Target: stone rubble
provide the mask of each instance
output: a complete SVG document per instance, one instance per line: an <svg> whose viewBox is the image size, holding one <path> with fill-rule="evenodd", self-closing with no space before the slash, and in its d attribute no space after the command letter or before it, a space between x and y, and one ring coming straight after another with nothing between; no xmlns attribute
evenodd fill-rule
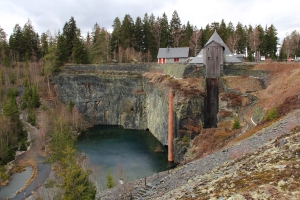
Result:
<svg viewBox="0 0 300 200"><path fill-rule="evenodd" d="M296 132L288 132L295 126L300 125L300 111L298 110L288 115L270 126L259 131L250 137L226 149L222 149L201 159L193 161L181 167L179 167L169 172L163 172L147 177L147 184L151 185L141 196L137 195L132 199L217 199L290 199L300 199L300 172L299 168L300 164L300 132L299 127ZM136 193L144 187L144 181L140 180L132 183L137 186L132 191L127 191L127 195L123 194L117 198L112 198L106 190L97 195L102 199L130 199L130 194ZM247 154L235 159L231 159L234 152L242 152Z"/></svg>

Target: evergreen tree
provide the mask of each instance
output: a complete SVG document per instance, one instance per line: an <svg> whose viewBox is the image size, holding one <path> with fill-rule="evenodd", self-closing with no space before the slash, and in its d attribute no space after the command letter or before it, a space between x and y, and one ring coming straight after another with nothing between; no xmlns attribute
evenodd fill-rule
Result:
<svg viewBox="0 0 300 200"><path fill-rule="evenodd" d="M277 46L278 41L277 32L276 28L272 25L267 29L267 30L265 34L266 42L266 56L270 57L270 58L274 59L276 58Z"/></svg>
<svg viewBox="0 0 300 200"><path fill-rule="evenodd" d="M160 27L160 45L159 47L163 48L172 47L173 44L171 42L171 38L169 25L167 16L164 12L160 20L158 20L160 24L159 23Z"/></svg>
<svg viewBox="0 0 300 200"><path fill-rule="evenodd" d="M4 72L1 68L0 70L0 86L4 84L5 82ZM1 100L1 95L0 98Z"/></svg>
<svg viewBox="0 0 300 200"><path fill-rule="evenodd" d="M85 41L85 47L87 50L89 56L91 49L93 42L91 36L89 32L87 32L87 35Z"/></svg>
<svg viewBox="0 0 300 200"><path fill-rule="evenodd" d="M39 45L40 47L39 41L40 41L38 33L36 33L34 29L30 20L28 20L28 22L24 25L23 30L23 46L25 54L26 56L26 53L29 57L28 56L27 60L31 59L35 59L33 60L36 61L40 58L40 52ZM25 59L26 61L26 58Z"/></svg>
<svg viewBox="0 0 300 200"><path fill-rule="evenodd" d="M9 64L9 56L10 50L8 44L6 40L6 34L2 28L0 26L0 64L5 65L3 66L8 66ZM0 79L0 84L2 84L1 80L1 76Z"/></svg>
<svg viewBox="0 0 300 200"><path fill-rule="evenodd" d="M103 28L100 30L99 31L97 36L95 36L95 41L92 46L91 49L90 56L92 64L93 63L105 63L109 61L109 50L110 52L109 45L109 33Z"/></svg>
<svg viewBox="0 0 300 200"><path fill-rule="evenodd" d="M150 27L151 37L149 47L152 60L156 59L157 54L160 46L161 30L160 21L159 16L157 20L155 20L155 17L152 13L149 18L149 23Z"/></svg>
<svg viewBox="0 0 300 200"><path fill-rule="evenodd" d="M59 71L59 67L61 66L68 61L68 51L66 39L65 40L64 36L59 33L58 34L57 45L55 53L55 61L53 69L53 72L55 72Z"/></svg>
<svg viewBox="0 0 300 200"><path fill-rule="evenodd" d="M48 35L46 33L42 33L41 38L41 46L42 56L44 56L48 54L48 50L49 46L48 41Z"/></svg>
<svg viewBox="0 0 300 200"><path fill-rule="evenodd" d="M114 184L113 178L111 174L110 170L109 168L107 173L106 180L106 187L109 189L115 187L115 182Z"/></svg>
<svg viewBox="0 0 300 200"><path fill-rule="evenodd" d="M132 47L133 47L134 41L134 24L132 19L130 15L128 14L126 14L122 22L122 24L120 28L120 43L122 48L125 49Z"/></svg>
<svg viewBox="0 0 300 200"><path fill-rule="evenodd" d="M182 31L181 22L178 14L176 10L175 10L172 15L172 18L170 24L170 33L171 35L169 43L174 47L180 47L182 39L183 34Z"/></svg>
<svg viewBox="0 0 300 200"><path fill-rule="evenodd" d="M117 16L114 21L112 27L113 27L113 31L111 35L111 50L113 53L113 58L116 59L117 57L117 55L120 43L120 37L121 23L119 18Z"/></svg>
<svg viewBox="0 0 300 200"><path fill-rule="evenodd" d="M221 22L221 23L218 29L218 33L221 38L223 41L227 41L227 40L229 36L228 30L225 22L223 18Z"/></svg>
<svg viewBox="0 0 300 200"><path fill-rule="evenodd" d="M30 107L31 104L29 103L31 103L30 100L32 93L31 95L31 91L29 87L25 87L24 93L22 97L22 101L21 108L24 109Z"/></svg>
<svg viewBox="0 0 300 200"><path fill-rule="evenodd" d="M36 85L33 85L32 92L32 102L33 108L38 108L40 105L40 100L38 92Z"/></svg>
<svg viewBox="0 0 300 200"><path fill-rule="evenodd" d="M239 129L240 127L240 122L239 118L235 118L234 121L233 126L232 124L232 129Z"/></svg>
<svg viewBox="0 0 300 200"><path fill-rule="evenodd" d="M63 152L64 156L62 160L65 170L63 170L63 178L64 176L63 186L64 192L62 200L71 200L78 199L91 200L95 199L96 191L96 189L89 179L89 174L81 168L80 167L76 162L76 150L70 146L66 146L64 151Z"/></svg>
<svg viewBox="0 0 300 200"><path fill-rule="evenodd" d="M150 49L152 40L151 27L150 20L147 13L144 16L144 18L142 22L143 24L143 38L144 36L143 43L144 41L143 46L143 51L146 55L145 56L146 59L144 60L150 62Z"/></svg>
<svg viewBox="0 0 300 200"><path fill-rule="evenodd" d="M73 52L74 42L74 41L77 37L76 31L77 33L77 27L76 22L74 18L75 17L71 17L69 21L65 23L64 28L63 26L63 31L62 36L64 37L66 44L67 49L67 53L68 59L65 60L68 60L71 56ZM75 44L77 44L76 41Z"/></svg>
<svg viewBox="0 0 300 200"><path fill-rule="evenodd" d="M31 124L33 126L37 125L36 124L36 115L34 111L30 108L28 110L27 122Z"/></svg>
<svg viewBox="0 0 300 200"><path fill-rule="evenodd" d="M259 46L259 51L260 55L265 55L266 49L266 42L265 33L262 27L260 26L262 25L258 25L257 27L259 34L260 45Z"/></svg>
<svg viewBox="0 0 300 200"><path fill-rule="evenodd" d="M80 32L79 32L77 37L73 39L73 51L72 55L73 59L73 62L77 64L88 64L88 53L86 48L84 44L84 42L80 37Z"/></svg>
<svg viewBox="0 0 300 200"><path fill-rule="evenodd" d="M13 32L9 39L9 46L12 51L12 56L13 61L17 62L19 61L23 61L24 59L25 53L23 41L23 34L22 29L19 24L16 24L13 30Z"/></svg>
<svg viewBox="0 0 300 200"><path fill-rule="evenodd" d="M189 21L188 21L186 26L184 30L183 28L183 31L184 35L183 40L181 44L181 47L187 47L189 46L189 42L193 34L194 30L193 31L193 26L190 25Z"/></svg>
<svg viewBox="0 0 300 200"><path fill-rule="evenodd" d="M142 21L140 17L137 17L134 28L135 42L134 48L137 52L141 52L144 53L145 49L144 43L145 44L144 40L145 36L144 34L143 25Z"/></svg>
<svg viewBox="0 0 300 200"><path fill-rule="evenodd" d="M14 119L18 118L19 113L15 97L13 96L9 96L7 100L4 102L3 111L4 116L11 117L9 118Z"/></svg>
<svg viewBox="0 0 300 200"><path fill-rule="evenodd" d="M201 43L201 46L204 47L207 42L212 35L213 34L213 30L211 30L209 25L207 23L207 25L203 31L202 27L201 30L200 30L202 34L201 41L200 39Z"/></svg>
<svg viewBox="0 0 300 200"><path fill-rule="evenodd" d="M94 44L96 42L97 38L100 33L101 30L99 25L97 24L99 23L96 23L93 28L92 31L91 35L92 39L92 44Z"/></svg>
<svg viewBox="0 0 300 200"><path fill-rule="evenodd" d="M245 52L247 44L247 29L244 27L243 26L239 21L238 24L237 24L235 32L237 40L236 49L236 53L243 54Z"/></svg>
<svg viewBox="0 0 300 200"><path fill-rule="evenodd" d="M73 149L74 140L72 136L72 131L59 119L57 119L57 120L54 124L51 131L51 137L50 146L49 144L52 153L48 159L49 162L52 163L59 162L57 163L62 163L65 156L64 151L66 148L67 147L72 147Z"/></svg>

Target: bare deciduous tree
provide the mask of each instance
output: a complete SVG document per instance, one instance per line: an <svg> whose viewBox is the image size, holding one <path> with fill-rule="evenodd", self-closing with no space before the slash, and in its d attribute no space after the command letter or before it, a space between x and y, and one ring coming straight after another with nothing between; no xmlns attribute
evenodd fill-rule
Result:
<svg viewBox="0 0 300 200"><path fill-rule="evenodd" d="M240 36L236 33L234 33L227 39L226 44L228 48L229 48L232 53L236 53L237 45L240 38Z"/></svg>
<svg viewBox="0 0 300 200"><path fill-rule="evenodd" d="M195 28L189 42L189 47L191 50L191 55L198 56L196 55L200 52L201 46L199 40L201 38L202 34L201 30L199 30L196 28Z"/></svg>
<svg viewBox="0 0 300 200"><path fill-rule="evenodd" d="M286 54L287 58L287 60L290 56L290 55L294 54L296 50L295 45L293 41L293 37L292 39L291 35L287 34L284 40L282 48L283 52Z"/></svg>
<svg viewBox="0 0 300 200"><path fill-rule="evenodd" d="M160 46L161 36L161 32L162 28L161 25L161 21L159 17L158 17L154 24L153 25L153 30L152 28L151 32L153 35L155 39L156 42L157 40L157 48L161 47Z"/></svg>

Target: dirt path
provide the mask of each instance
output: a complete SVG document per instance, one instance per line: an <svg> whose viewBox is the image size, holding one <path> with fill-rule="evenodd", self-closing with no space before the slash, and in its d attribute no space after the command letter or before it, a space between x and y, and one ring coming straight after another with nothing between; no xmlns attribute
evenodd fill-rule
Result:
<svg viewBox="0 0 300 200"><path fill-rule="evenodd" d="M32 126L28 123L22 120L24 126L30 136L32 142L31 147L29 150L18 156L16 158L15 162L14 162L16 166L21 166L23 167L30 166L37 169L30 179L21 191L21 192L11 199L15 200L27 198L42 185L46 180L48 178L51 171L51 167L47 164L43 163L45 162L45 155L44 155L42 150L41 149L43 142L42 144L42 139L38 133L38 129Z"/></svg>

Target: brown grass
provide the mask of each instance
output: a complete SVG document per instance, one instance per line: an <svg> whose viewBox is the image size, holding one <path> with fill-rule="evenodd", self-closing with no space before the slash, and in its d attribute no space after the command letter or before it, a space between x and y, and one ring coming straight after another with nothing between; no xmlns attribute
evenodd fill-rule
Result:
<svg viewBox="0 0 300 200"><path fill-rule="evenodd" d="M232 89L239 91L243 93L257 91L261 90L262 88L259 80L253 77L243 76L228 76L230 77L226 77L222 78L226 81L226 84Z"/></svg>
<svg viewBox="0 0 300 200"><path fill-rule="evenodd" d="M200 158L209 154L213 152L218 149L222 148L228 141L236 135L237 131L233 131L226 128L212 128L210 129L203 129L200 135L197 136L193 141L191 152L196 155L195 158L196 159Z"/></svg>
<svg viewBox="0 0 300 200"><path fill-rule="evenodd" d="M270 80L266 89L258 91L256 95L257 95L259 99L258 105L267 110L274 106L278 106L284 102L286 98L293 96L296 94L300 95L300 63L278 63L274 63L260 64L255 66L254 69L262 70L266 70L270 71Z"/></svg>
<svg viewBox="0 0 300 200"><path fill-rule="evenodd" d="M185 97L191 97L204 94L205 88L204 90L203 82L204 78L191 78L179 79L171 77L168 75L163 74L159 73L147 73L143 74L143 76L148 79L151 83L159 85L161 87L172 89L181 95Z"/></svg>
<svg viewBox="0 0 300 200"><path fill-rule="evenodd" d="M224 92L226 93L222 93L220 94L220 98L222 101L226 101L228 102L228 106L232 107L237 106L242 106L243 104L243 98L239 95L233 92Z"/></svg>
<svg viewBox="0 0 300 200"><path fill-rule="evenodd" d="M296 109L300 109L300 63L283 63L270 62L266 63L260 64L254 66L253 70L265 70L270 72L266 89L262 89L259 81L253 78L244 76L238 77L223 77L230 88L243 92L250 91L248 90L258 91L251 93L258 97L258 101L256 105L261 107L266 111L275 106L277 110L280 117L283 116ZM279 118L274 120L266 122L261 123L247 132L234 139L231 143L234 143L240 141L249 137L258 131L270 125L281 118ZM225 100L229 102L229 106L235 104L240 106L241 102L240 97L236 97L239 95L225 93L220 95L222 100ZM254 107L248 110L244 117L249 118L250 120ZM242 107L248 104L242 99Z"/></svg>

